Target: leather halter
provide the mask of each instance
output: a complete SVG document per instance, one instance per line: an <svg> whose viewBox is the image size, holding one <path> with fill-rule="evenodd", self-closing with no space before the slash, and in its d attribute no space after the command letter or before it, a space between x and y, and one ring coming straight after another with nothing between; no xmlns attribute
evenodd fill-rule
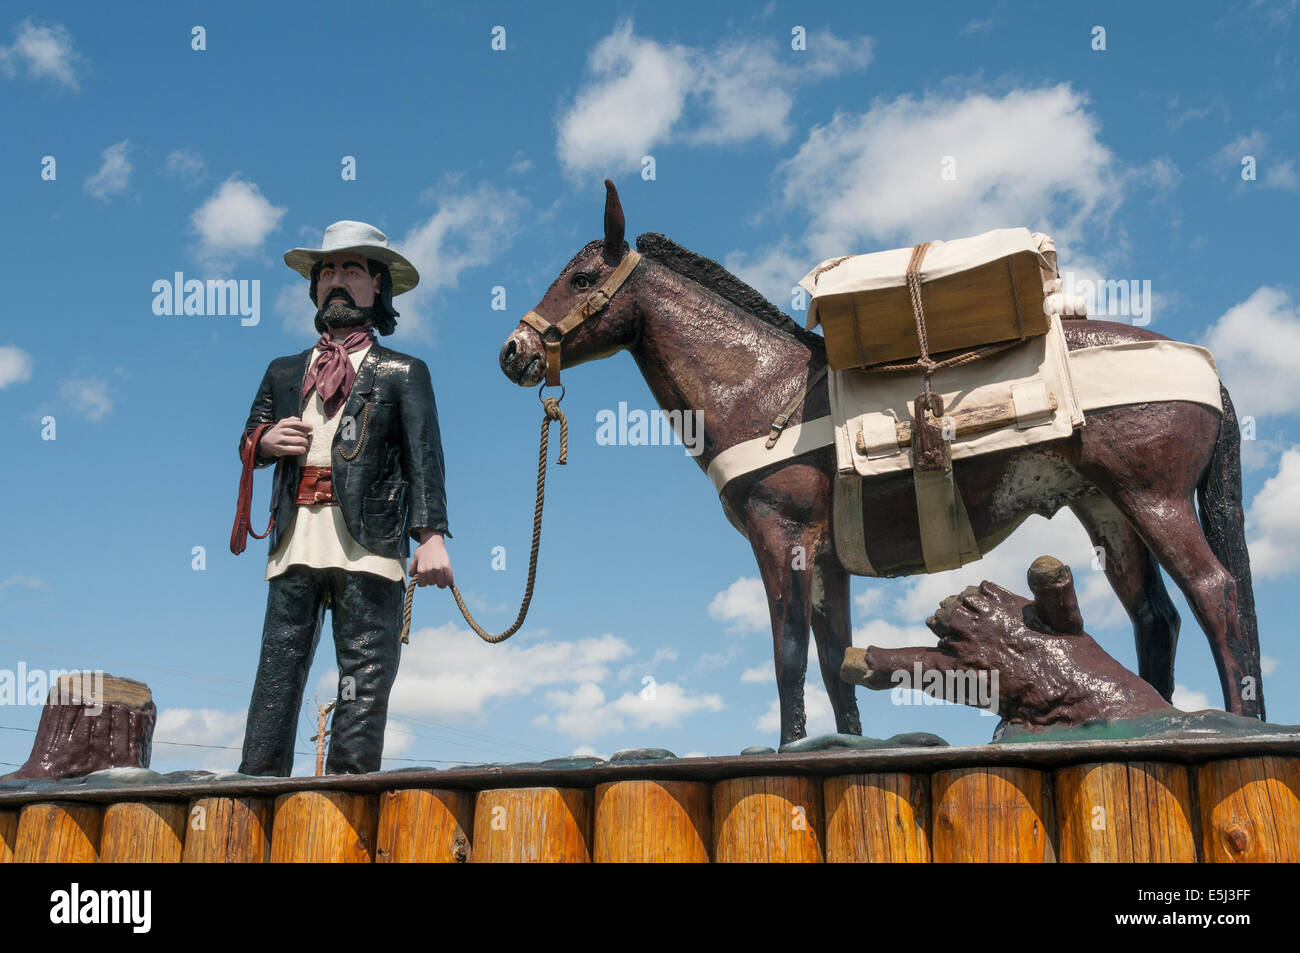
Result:
<svg viewBox="0 0 1300 953"><path fill-rule="evenodd" d="M635 250L629 250L625 257L609 276L604 283L573 308L559 322L551 322L533 310L527 312L521 320L539 332L545 349L546 367L546 385L552 386L560 385L560 343L566 334L606 307L613 296L631 274L641 259L641 255Z"/></svg>

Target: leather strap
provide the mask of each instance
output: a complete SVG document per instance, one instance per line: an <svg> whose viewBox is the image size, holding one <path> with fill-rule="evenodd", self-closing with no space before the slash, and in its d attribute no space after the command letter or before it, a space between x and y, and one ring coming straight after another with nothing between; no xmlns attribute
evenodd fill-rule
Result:
<svg viewBox="0 0 1300 953"><path fill-rule="evenodd" d="M256 453L256 449L263 434L272 424L264 424L256 427L245 441L240 452L242 465L235 519L232 529L230 544L231 553L240 555L246 547L246 539L250 535L257 539L266 538L274 524L274 513L270 518L267 528L262 534L255 533L251 528L251 502Z"/></svg>
<svg viewBox="0 0 1300 953"><path fill-rule="evenodd" d="M808 384L783 410L774 420L765 444L767 449L774 447L790 417L799 408L813 388L826 376L829 366L825 365L810 379Z"/></svg>
<svg viewBox="0 0 1300 953"><path fill-rule="evenodd" d="M551 322L533 310L528 311L521 320L537 330L542 338L546 360L546 385L551 386L560 385L560 342L567 333L606 307L613 296L627 279L641 259L641 255L634 249L629 252L601 286L591 293L557 322Z"/></svg>

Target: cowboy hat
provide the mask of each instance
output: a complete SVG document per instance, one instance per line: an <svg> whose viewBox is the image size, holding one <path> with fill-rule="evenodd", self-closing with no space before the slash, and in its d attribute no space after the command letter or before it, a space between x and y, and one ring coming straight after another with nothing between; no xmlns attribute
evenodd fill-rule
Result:
<svg viewBox="0 0 1300 953"><path fill-rule="evenodd" d="M382 262L388 267L392 282L392 295L398 295L412 289L418 284L419 276L415 267L404 257L389 246L386 235L374 226L361 222L345 220L333 223L326 228L320 249L295 248L283 254L285 263L302 276L310 279L313 266L329 253L354 249L364 251L367 257Z"/></svg>

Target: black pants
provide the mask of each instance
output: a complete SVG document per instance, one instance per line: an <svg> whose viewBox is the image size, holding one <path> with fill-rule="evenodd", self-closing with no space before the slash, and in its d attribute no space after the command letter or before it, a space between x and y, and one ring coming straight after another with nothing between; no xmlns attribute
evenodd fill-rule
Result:
<svg viewBox="0 0 1300 953"><path fill-rule="evenodd" d="M292 771L299 716L306 681L319 637L327 604L332 607L332 623L339 673L338 701L334 710L326 770L330 773L362 773L380 770L389 696L398 669L405 583L366 573L294 565L270 581L260 660L247 719L240 773L289 777Z"/></svg>

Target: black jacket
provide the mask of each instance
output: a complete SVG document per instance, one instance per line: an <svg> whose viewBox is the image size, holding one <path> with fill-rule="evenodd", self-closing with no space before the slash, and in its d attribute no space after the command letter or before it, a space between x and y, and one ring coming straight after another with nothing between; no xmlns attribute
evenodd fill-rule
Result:
<svg viewBox="0 0 1300 953"><path fill-rule="evenodd" d="M436 406L428 368L422 360L375 344L361 361L350 393L339 413L343 416L331 449L331 474L334 491L349 531L360 544L377 555L396 558L409 556L408 538L418 539L416 530L432 530L450 538L446 514L444 464ZM302 415L301 387L312 356L312 350L273 360L264 375L241 438L240 445L258 425ZM274 524L269 539L271 553L290 530L297 510L296 497L300 473L300 457L270 458L257 454L256 466L276 465L272 502Z"/></svg>

